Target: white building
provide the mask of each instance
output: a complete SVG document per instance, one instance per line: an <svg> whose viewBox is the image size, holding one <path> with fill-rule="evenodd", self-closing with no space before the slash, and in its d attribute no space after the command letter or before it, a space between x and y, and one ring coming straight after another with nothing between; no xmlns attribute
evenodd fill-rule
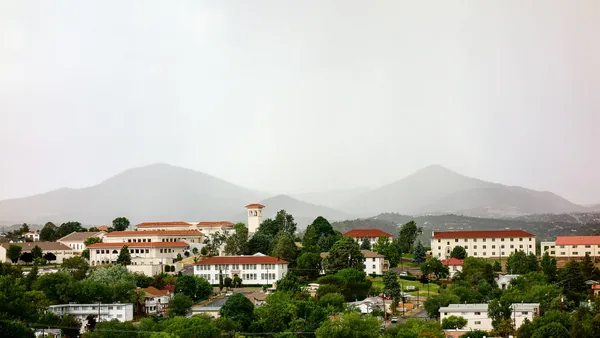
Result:
<svg viewBox="0 0 600 338"><path fill-rule="evenodd" d="M262 221L263 216L262 211L265 207L264 205L258 203L255 203L244 206L247 210L248 214L248 225L247 223L249 235L250 236L255 233L256 233Z"/></svg>
<svg viewBox="0 0 600 338"><path fill-rule="evenodd" d="M389 270L390 265L388 260L386 260L384 256L376 252L368 250L360 250L365 258L364 262L365 266L364 272L369 275L373 274L378 275L382 275ZM323 252L320 254L322 259L326 259L329 255L329 252ZM321 270L321 274L325 274L325 270Z"/></svg>
<svg viewBox="0 0 600 338"><path fill-rule="evenodd" d="M596 257L596 258L600 257L600 236L558 236L554 243L554 247L546 250L550 255L559 258L583 258L587 254L592 258Z"/></svg>
<svg viewBox="0 0 600 338"><path fill-rule="evenodd" d="M202 221L197 223L196 226L197 229L207 236L218 232L222 234L229 234L233 232L235 224L227 221L223 221L209 222Z"/></svg>
<svg viewBox="0 0 600 338"><path fill-rule="evenodd" d="M496 278L496 282L498 286L501 290L505 290L506 289L510 286L510 282L515 279L519 277L521 275L515 274L508 274L504 275L500 275Z"/></svg>
<svg viewBox="0 0 600 338"><path fill-rule="evenodd" d="M165 242L185 242L189 244L201 244L204 239L204 234L197 230L147 230L143 231L118 231L107 233L104 238L103 242L108 243L142 243Z"/></svg>
<svg viewBox="0 0 600 338"><path fill-rule="evenodd" d="M95 237L102 239L105 234L104 230L99 232L73 232L57 240L58 242L70 247L73 251L77 253L81 253L86 247L84 243L88 238Z"/></svg>
<svg viewBox="0 0 600 338"><path fill-rule="evenodd" d="M50 253L54 254L56 260L50 262L59 264L63 262L64 259L73 257L74 253L71 248L61 243L55 242L25 242L23 243L0 243L0 262L10 262L11 260L7 256L7 249L12 245L20 246L22 250L21 253L30 252L36 246L42 249L43 255Z"/></svg>
<svg viewBox="0 0 600 338"><path fill-rule="evenodd" d="M27 240L34 241L38 241L40 240L40 236L38 232L26 232L22 233L23 238L24 236Z"/></svg>
<svg viewBox="0 0 600 338"><path fill-rule="evenodd" d="M541 242L540 243L541 251L542 255L547 252L551 256L555 256L555 242L553 241L543 241Z"/></svg>
<svg viewBox="0 0 600 338"><path fill-rule="evenodd" d="M467 320L467 324L462 330L479 330L488 331L492 330L492 320L488 315L488 304L484 303L482 304L451 304L446 307L442 307L439 309L440 315L440 323L446 318L453 316L462 317ZM511 317L516 324L517 330L523 322L525 318L532 321L535 315L539 314L539 304L521 303L516 303L511 305L513 313Z"/></svg>
<svg viewBox="0 0 600 338"><path fill-rule="evenodd" d="M172 265L178 254L184 255L190 246L184 242L120 242L114 243L110 243L99 243L93 244L88 247L90 251L90 265L94 266L100 264L116 263L120 250L126 245L130 253L132 265L163 266L166 264Z"/></svg>
<svg viewBox="0 0 600 338"><path fill-rule="evenodd" d="M105 321L117 320L121 322L129 321L133 321L133 304L123 304L119 303L115 304L83 304L69 303L71 304L50 305L49 310L60 316L67 314L72 315L80 320L84 328L87 323L87 318L90 314L96 316L96 322Z"/></svg>
<svg viewBox="0 0 600 338"><path fill-rule="evenodd" d="M159 290L156 288L151 286L146 288L137 288L144 292L145 298L144 300L145 304L145 314L159 314L167 317L168 311L168 304L172 296L170 292L166 290Z"/></svg>
<svg viewBox="0 0 600 338"><path fill-rule="evenodd" d="M352 238L360 244L366 240L370 242L372 246L378 243L379 237L384 237L389 241L393 239L393 235L378 229L355 229L347 232L342 235L343 236Z"/></svg>
<svg viewBox="0 0 600 338"><path fill-rule="evenodd" d="M203 277L212 284L219 284L219 273L223 273L223 278L229 277L232 278L236 275L242 279L243 283L247 285L256 284L269 284L282 278L287 274L288 262L277 258L260 254L256 254L252 256L220 256L210 257L195 263L194 274L199 277Z"/></svg>
<svg viewBox="0 0 600 338"><path fill-rule="evenodd" d="M449 277L452 278L457 274L455 273L461 272L462 270L464 260L458 259L453 257L448 260L444 259L441 261L443 265L447 266L449 269Z"/></svg>
<svg viewBox="0 0 600 338"><path fill-rule="evenodd" d="M527 254L536 252L536 240L535 235L521 230L486 230L482 231L461 231L439 232L432 232L431 245L432 256L442 259L448 259L455 246L462 246L466 251L468 256L484 258L497 258L507 257L512 253L518 251L522 251Z"/></svg>

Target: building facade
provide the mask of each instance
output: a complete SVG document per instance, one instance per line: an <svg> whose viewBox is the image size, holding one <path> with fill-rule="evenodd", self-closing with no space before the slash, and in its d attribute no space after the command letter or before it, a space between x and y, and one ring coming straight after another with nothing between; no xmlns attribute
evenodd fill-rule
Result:
<svg viewBox="0 0 600 338"><path fill-rule="evenodd" d="M518 251L522 251L526 253L536 253L536 240L535 235L521 230L486 230L482 231L461 231L439 232L432 232L431 247L432 256L441 259L449 259L452 251L456 246L462 246L466 251L468 256L484 258L507 257L512 253Z"/></svg>
<svg viewBox="0 0 600 338"><path fill-rule="evenodd" d="M108 243L140 243L173 242L185 242L189 244L201 244L204 240L204 234L197 230L147 230L143 231L119 231L111 232L105 235L103 242Z"/></svg>
<svg viewBox="0 0 600 338"><path fill-rule="evenodd" d="M173 264L177 254L185 255L185 252L189 249L189 245L184 242L119 242L115 243L99 243L93 244L88 247L90 251L90 266L102 264L116 263L121 248L127 246L130 253L132 265L156 265L161 266Z"/></svg>
<svg viewBox="0 0 600 338"><path fill-rule="evenodd" d="M446 307L442 307L439 309L440 315L440 323L445 319L452 316L462 317L467 320L467 325L461 329L464 330L478 330L489 331L493 329L492 320L488 315L488 304L484 303L480 304L451 304ZM520 327L525 319L532 321L535 316L539 314L539 304L527 303L515 303L511 305L512 311L512 317L517 329Z"/></svg>
<svg viewBox="0 0 600 338"><path fill-rule="evenodd" d="M277 258L260 254L256 254L252 256L217 256L207 258L194 264L194 275L204 278L212 284L219 284L219 274L222 273L223 278L230 277L239 276L245 285L258 284L269 284L282 278L287 274L288 266L288 262Z"/></svg>
<svg viewBox="0 0 600 338"><path fill-rule="evenodd" d="M11 245L15 245L21 247L21 254L26 252L30 252L36 245L42 250L43 254L51 253L57 258L50 263L56 263L61 264L64 259L73 257L75 254L73 250L69 247L61 243L57 242L26 242L22 243L0 243L0 262L10 262L11 260L7 256L7 250Z"/></svg>
<svg viewBox="0 0 600 338"><path fill-rule="evenodd" d="M583 258L587 254L592 258L596 257L596 258L600 257L600 236L557 236L556 241L554 242L543 242L547 244L555 244L546 249L546 245L542 246L542 250L552 256L558 258Z"/></svg>
<svg viewBox="0 0 600 338"><path fill-rule="evenodd" d="M388 260L382 255L376 252L368 250L360 250L365 258L364 263L365 265L364 272L369 275L375 274L376 275L382 275L389 270L390 264ZM329 252L322 252L320 255L322 259L326 259L329 255ZM320 273L324 276L325 272L323 269Z"/></svg>
<svg viewBox="0 0 600 338"><path fill-rule="evenodd" d="M88 238L95 237L102 239L106 233L103 230L98 232L73 232L57 240L57 242L61 243L71 248L75 253L81 253L86 247L84 243Z"/></svg>
<svg viewBox="0 0 600 338"><path fill-rule="evenodd" d="M392 241L393 235L378 229L355 229L347 232L342 235L343 236L352 238L360 244L366 240L370 242L372 246L378 243L379 237L387 238L387 241Z"/></svg>
<svg viewBox="0 0 600 338"><path fill-rule="evenodd" d="M40 240L40 236L38 232L24 232L22 235L26 240L33 241L35 242Z"/></svg>
<svg viewBox="0 0 600 338"><path fill-rule="evenodd" d="M258 203L255 203L244 206L247 210L248 216L248 225L247 223L249 235L253 234L257 232L260 225L262 223L263 215L262 210L266 207L263 205Z"/></svg>
<svg viewBox="0 0 600 338"><path fill-rule="evenodd" d="M445 259L441 260L442 264L448 267L449 271L449 277L452 278L458 273L462 271L463 264L463 260L455 258L454 259L453 257L448 260Z"/></svg>
<svg viewBox="0 0 600 338"><path fill-rule="evenodd" d="M139 288L137 289L143 291L145 296L144 303L144 309L146 314L156 314L166 316L168 313L168 304L170 300L172 295L169 291L165 290L159 290L151 286L146 288Z"/></svg>
<svg viewBox="0 0 600 338"><path fill-rule="evenodd" d="M133 304L123 304L119 303L113 304L83 304L69 303L71 304L50 305L49 310L60 316L67 314L69 314L77 318L81 321L83 327L87 326L87 317L91 315L95 316L96 322L105 321L117 320L121 322L129 321L133 321Z"/></svg>

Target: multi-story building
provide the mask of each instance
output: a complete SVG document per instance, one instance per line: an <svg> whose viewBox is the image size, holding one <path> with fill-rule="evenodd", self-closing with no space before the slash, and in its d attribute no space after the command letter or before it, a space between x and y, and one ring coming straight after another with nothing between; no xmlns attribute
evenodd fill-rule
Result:
<svg viewBox="0 0 600 338"><path fill-rule="evenodd" d="M389 242L393 237L393 235L378 229L355 229L347 232L342 235L343 236L352 238L360 244L366 240L370 242L372 246L376 244L380 237L386 238Z"/></svg>
<svg viewBox="0 0 600 338"><path fill-rule="evenodd" d="M64 259L73 257L75 253L71 248L61 243L57 242L26 242L22 243L0 243L0 262L8 262L11 260L7 256L7 251L10 246L15 245L21 247L22 250L21 253L30 252L34 247L38 246L42 251L44 255L50 253L54 255L56 259L51 263L62 263Z"/></svg>
<svg viewBox="0 0 600 338"><path fill-rule="evenodd" d="M495 278L496 283L501 290L504 290L510 287L510 283L515 279L521 276L517 274L507 274L505 275L499 275L499 276Z"/></svg>
<svg viewBox="0 0 600 338"><path fill-rule="evenodd" d="M230 234L234 229L235 224L227 221L223 221L209 222L201 221L196 224L196 228L200 231L207 236L218 232L222 234Z"/></svg>
<svg viewBox="0 0 600 338"><path fill-rule="evenodd" d="M111 232L106 234L103 241L106 243L141 243L164 242L185 242L189 244L201 244L204 238L204 234L197 230L146 230L144 231L119 231Z"/></svg>
<svg viewBox="0 0 600 338"><path fill-rule="evenodd" d="M199 277L203 277L212 284L219 284L219 274L222 273L224 278L228 277L232 278L237 275L241 278L244 284L269 284L282 278L287 274L288 266L288 262L277 258L260 254L256 254L252 256L220 256L210 257L196 263L194 269L194 274Z"/></svg>
<svg viewBox="0 0 600 338"><path fill-rule="evenodd" d="M77 253L81 253L86 247L84 243L87 239L93 237L97 237L102 239L105 234L103 230L98 232L73 232L57 240L58 242L70 247L73 251Z"/></svg>
<svg viewBox="0 0 600 338"><path fill-rule="evenodd" d="M173 264L174 260L178 254L184 255L190 246L184 242L109 242L107 243L98 243L88 246L90 253L90 264L93 266L100 264L116 263L120 250L127 245L131 258L132 265L163 266Z"/></svg>
<svg viewBox="0 0 600 338"><path fill-rule="evenodd" d="M382 255L376 252L368 250L360 250L365 258L364 263L365 265L364 272L369 275L373 274L378 275L382 275L389 270L390 265L388 260ZM329 252L323 252L320 254L322 259L326 259L329 255ZM325 270L321 270L321 274L325 274Z"/></svg>
<svg viewBox="0 0 600 338"><path fill-rule="evenodd" d="M431 249L433 257L449 259L452 251L456 246L462 246L466 251L468 256L486 258L500 258L509 256L512 252L522 251L526 253L536 253L536 240L535 235L521 230L484 230L482 231L461 231L439 232L433 232L431 240Z"/></svg>
<svg viewBox="0 0 600 338"><path fill-rule="evenodd" d="M166 316L168 313L168 304L171 298L172 294L167 290L159 290L156 288L151 286L146 288L139 288L137 289L143 291L145 296L144 300L145 314L157 314Z"/></svg>
<svg viewBox="0 0 600 338"><path fill-rule="evenodd" d="M582 258L587 254L591 257L600 257L600 236L557 236L556 242L543 242L542 250L546 252L551 256L558 258Z"/></svg>
<svg viewBox="0 0 600 338"><path fill-rule="evenodd" d="M87 325L87 317L90 315L95 316L95 322L116 320L122 322L133 320L133 304L118 303L114 304L83 304L69 303L71 304L50 305L49 310L60 316L67 314L69 314L79 319L82 324L82 328Z"/></svg>
<svg viewBox="0 0 600 338"><path fill-rule="evenodd" d="M40 236L38 232L26 232L22 233L22 236L25 237L26 240L33 241L38 241L40 240Z"/></svg>
<svg viewBox="0 0 600 338"><path fill-rule="evenodd" d="M455 316L462 317L467 320L467 325L462 329L469 330L479 330L488 331L492 330L492 320L488 315L488 304L485 303L481 304L451 304L446 307L442 307L439 309L440 315L440 322L451 316ZM512 318L516 325L518 329L526 318L531 322L539 312L539 304L523 303L515 303L511 305L513 312Z"/></svg>

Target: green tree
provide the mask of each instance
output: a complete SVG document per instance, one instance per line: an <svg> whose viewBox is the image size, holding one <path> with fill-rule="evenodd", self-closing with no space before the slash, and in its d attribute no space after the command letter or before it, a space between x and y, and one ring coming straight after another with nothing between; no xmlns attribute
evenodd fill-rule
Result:
<svg viewBox="0 0 600 338"><path fill-rule="evenodd" d="M34 331L26 326L24 322L13 320L8 320L0 322L0 335L4 338L34 338L35 336Z"/></svg>
<svg viewBox="0 0 600 338"><path fill-rule="evenodd" d="M42 258L43 254L43 253L42 249L38 246L36 245L33 249L32 247L31 253L34 259L37 258Z"/></svg>
<svg viewBox="0 0 600 338"><path fill-rule="evenodd" d="M345 237L334 244L327 258L323 262L323 266L327 274L334 274L342 269L352 268L362 271L365 269L364 262L365 258L360 249L358 244L350 237Z"/></svg>
<svg viewBox="0 0 600 338"><path fill-rule="evenodd" d="M220 269L219 272L219 288L221 292L223 288L224 287L224 283L222 271Z"/></svg>
<svg viewBox="0 0 600 338"><path fill-rule="evenodd" d="M81 256L82 257L88 260L90 259L90 250L86 248L82 251Z"/></svg>
<svg viewBox="0 0 600 338"><path fill-rule="evenodd" d="M542 258L541 265L541 269L544 274L547 278L549 282L552 282L556 280L557 272L557 263L555 258L550 256L547 252L544 254Z"/></svg>
<svg viewBox="0 0 600 338"><path fill-rule="evenodd" d="M486 281L491 287L496 287L495 277L492 266L486 259L480 258L471 257L467 257L463 262L463 268L458 277L458 279L462 280L468 283L473 286L477 286L481 280Z"/></svg>
<svg viewBox="0 0 600 338"><path fill-rule="evenodd" d="M33 285L34 290L43 292L51 304L55 304L68 303L73 300L73 296L72 292L75 290L74 285L74 281L71 276L63 272L59 272L55 273L50 273L39 276L37 280Z"/></svg>
<svg viewBox="0 0 600 338"><path fill-rule="evenodd" d="M379 337L379 322L377 318L370 316L362 316L355 312L348 312L342 314L339 319L326 321L315 332L317 338L374 338Z"/></svg>
<svg viewBox="0 0 600 338"><path fill-rule="evenodd" d="M40 233L40 241L54 241L57 239L56 232L58 228L51 222L47 222L41 230Z"/></svg>
<svg viewBox="0 0 600 338"><path fill-rule="evenodd" d="M318 279L318 283L321 284L317 292L320 297L327 293L333 293L337 292L343 294L347 301L364 300L368 295L372 285L371 281L367 279L365 272L350 268L348 269L343 269L332 275L323 276Z"/></svg>
<svg viewBox="0 0 600 338"><path fill-rule="evenodd" d="M224 285L227 289L228 288L232 287L232 279L230 277L226 277L224 280Z"/></svg>
<svg viewBox="0 0 600 338"><path fill-rule="evenodd" d="M498 261L494 261L493 267L493 271L496 272L500 272L502 271L502 267L500 262Z"/></svg>
<svg viewBox="0 0 600 338"><path fill-rule="evenodd" d="M192 249L192 253L195 255L198 255L199 251L197 247L195 247Z"/></svg>
<svg viewBox="0 0 600 338"><path fill-rule="evenodd" d="M495 299L490 302L488 306L488 315L492 320L492 325L496 331L502 331L502 327L503 321L512 319L511 318L512 311L511 306L511 302L506 300L504 297L499 300Z"/></svg>
<svg viewBox="0 0 600 338"><path fill-rule="evenodd" d="M301 291L302 287L302 282L301 282L293 271L289 271L281 280L277 281L277 290L280 291L295 293Z"/></svg>
<svg viewBox="0 0 600 338"><path fill-rule="evenodd" d="M33 262L33 255L29 252L23 252L21 255L20 260L28 264L32 262Z"/></svg>
<svg viewBox="0 0 600 338"><path fill-rule="evenodd" d="M588 253L586 253L584 258L581 263L581 270L582 276L584 280L590 280L594 278L593 273L594 275L594 270L595 266L593 261Z"/></svg>
<svg viewBox="0 0 600 338"><path fill-rule="evenodd" d="M297 260L297 270L299 274L306 277L310 279L314 279L318 277L321 271L322 267L322 261L321 257L319 253L311 252L304 252Z"/></svg>
<svg viewBox="0 0 600 338"><path fill-rule="evenodd" d="M61 332L62 336L66 338L76 338L80 336L81 321L75 317L69 314L67 314L62 317L60 322Z"/></svg>
<svg viewBox="0 0 600 338"><path fill-rule="evenodd" d="M21 256L22 249L21 246L15 245L10 245L8 249L7 248L7 252L6 256L14 263L17 263L19 259Z"/></svg>
<svg viewBox="0 0 600 338"><path fill-rule="evenodd" d="M193 301L197 301L205 299L211 294L213 289L211 284L205 279L191 275L183 275L178 277L175 286L175 293L181 293L186 295L192 299Z"/></svg>
<svg viewBox="0 0 600 338"><path fill-rule="evenodd" d="M243 255L249 253L248 238L248 230L244 223L237 223L234 228L235 232L230 236L226 239L225 248L224 250L226 255Z"/></svg>
<svg viewBox="0 0 600 338"><path fill-rule="evenodd" d="M563 268L558 271L557 279L561 287L565 290L565 294L567 298L571 301L578 302L583 299L583 294L586 290L586 286L581 269L581 263L577 261L569 261Z"/></svg>
<svg viewBox="0 0 600 338"><path fill-rule="evenodd" d="M330 239L335 238L337 234L329 222L323 216L319 216L308 226L305 232L302 240L302 244L304 248L311 251L320 252L325 252L330 250L333 243Z"/></svg>
<svg viewBox="0 0 600 338"><path fill-rule="evenodd" d="M451 257L454 258L461 259L461 260L466 258L467 257L467 253L464 247L460 246L455 246L452 251L451 253Z"/></svg>
<svg viewBox="0 0 600 338"><path fill-rule="evenodd" d="M56 239L59 239L73 232L86 232L86 229L82 227L81 223L72 221L70 222L62 223L58 228L55 233Z"/></svg>
<svg viewBox="0 0 600 338"><path fill-rule="evenodd" d="M206 244L204 248L208 249L207 250L207 254L210 256L218 256L220 248L224 245L227 239L227 236L218 231L214 233L212 233L206 238L204 243Z"/></svg>
<svg viewBox="0 0 600 338"><path fill-rule="evenodd" d="M221 307L220 312L221 317L233 319L236 322L240 323L243 329L247 329L250 325L253 319L254 306L250 300L247 297L240 293L236 293L227 298L225 304Z"/></svg>
<svg viewBox="0 0 600 338"><path fill-rule="evenodd" d="M61 263L61 268L67 272L71 274L72 277L76 280L83 280L86 276L89 269L89 264L84 258L77 256L72 257L64 259L62 265Z"/></svg>
<svg viewBox="0 0 600 338"><path fill-rule="evenodd" d="M384 287L383 292L387 295L396 300L401 294L401 290L400 285L398 281L398 277L395 271L389 270L383 275L383 279Z"/></svg>
<svg viewBox="0 0 600 338"><path fill-rule="evenodd" d="M402 226L399 232L399 240L402 246L403 252L409 252L407 253L413 252L413 247L414 243L419 235L422 234L422 227L418 227L414 221L410 221Z"/></svg>
<svg viewBox="0 0 600 338"><path fill-rule="evenodd" d="M420 241L419 241L415 247L414 250L414 256L413 260L415 264L420 265L424 263L425 263L426 257L426 251L424 247Z"/></svg>
<svg viewBox="0 0 600 338"><path fill-rule="evenodd" d="M90 237L84 240L84 244L86 247L90 245L98 243L102 243L102 239L98 237Z"/></svg>
<svg viewBox="0 0 600 338"><path fill-rule="evenodd" d="M373 247L373 251L374 251L386 257L386 258L390 263L391 267L396 267L401 260L401 256L402 250L400 245L397 240L389 241L388 237L379 236L377 243Z"/></svg>
<svg viewBox="0 0 600 338"><path fill-rule="evenodd" d="M202 247L200 252L202 256L206 256L208 253L208 252L206 248L207 247Z"/></svg>
<svg viewBox="0 0 600 338"><path fill-rule="evenodd" d="M507 260L506 267L507 272L511 274L525 274L531 272L527 256L524 251L517 251L510 254Z"/></svg>
<svg viewBox="0 0 600 338"><path fill-rule="evenodd" d="M49 262L55 261L57 259L55 254L51 252L48 252L44 254L43 257L45 259Z"/></svg>
<svg viewBox="0 0 600 338"><path fill-rule="evenodd" d="M536 272L540 270L539 262L537 256L532 252L530 252L527 256L527 268L528 272Z"/></svg>
<svg viewBox="0 0 600 338"><path fill-rule="evenodd" d="M185 294L177 293L169 300L168 310L169 308L168 313L169 317L178 316L185 316L190 311L193 303L191 298Z"/></svg>
<svg viewBox="0 0 600 338"><path fill-rule="evenodd" d="M124 231L128 229L130 225L130 221L127 218L123 217L117 217L119 218L115 218L112 222L112 229L115 231Z"/></svg>
<svg viewBox="0 0 600 338"><path fill-rule="evenodd" d="M467 321L464 317L452 315L442 320L442 328L445 329L461 329L467 325Z"/></svg>
<svg viewBox="0 0 600 338"><path fill-rule="evenodd" d="M550 323L536 330L532 336L532 338L556 338L569 337L571 336L568 330L564 326L559 323Z"/></svg>
<svg viewBox="0 0 600 338"><path fill-rule="evenodd" d="M234 275L232 282L234 288L238 288L242 286L242 280L238 275Z"/></svg>
<svg viewBox="0 0 600 338"><path fill-rule="evenodd" d="M361 250L371 250L371 244L369 240L365 239L364 239L361 244L360 247Z"/></svg>
<svg viewBox="0 0 600 338"><path fill-rule="evenodd" d="M459 338L484 338L489 337L489 333L485 331L481 330L473 330L460 336Z"/></svg>
<svg viewBox="0 0 600 338"><path fill-rule="evenodd" d="M160 334L170 334L169 338L210 338L221 337L221 332L209 318L205 316L194 316L190 318L178 317L170 318L161 325L164 331ZM167 338L163 336L159 338ZM152 338L157 338L153 336Z"/></svg>
<svg viewBox="0 0 600 338"><path fill-rule="evenodd" d="M439 295L434 295L430 297L426 300L424 304L424 308L430 318L433 319L439 318L440 315L438 310L442 307L446 307L450 304L456 304L460 302L459 297L452 293L444 289Z"/></svg>
<svg viewBox="0 0 600 338"><path fill-rule="evenodd" d="M319 298L318 304L320 307L327 308L331 309L330 313L336 313L342 311L345 303L345 299L343 295L339 293L329 293Z"/></svg>
<svg viewBox="0 0 600 338"><path fill-rule="evenodd" d="M426 337L431 338L444 338L445 336L443 331L439 323L435 321L422 320L413 318L408 320L404 323L399 323L394 327L390 329L386 330L386 334L395 335L395 337L406 338ZM386 335L384 335L384 337L389 337Z"/></svg>
<svg viewBox="0 0 600 338"><path fill-rule="evenodd" d="M131 256L127 244L120 249L120 250L116 263L124 266L127 265L131 265Z"/></svg>
<svg viewBox="0 0 600 338"><path fill-rule="evenodd" d="M290 234L283 232L279 236L275 243L276 243L271 254L274 257L288 261L292 266L295 265L296 260L298 252L297 248L295 244L294 239Z"/></svg>
<svg viewBox="0 0 600 338"><path fill-rule="evenodd" d="M30 228L27 223L23 223L20 229L20 232L23 233L30 232Z"/></svg>
<svg viewBox="0 0 600 338"><path fill-rule="evenodd" d="M447 278L449 275L449 268L442 263L438 258L434 257L422 265L422 273L429 274L433 273L437 281L441 278Z"/></svg>

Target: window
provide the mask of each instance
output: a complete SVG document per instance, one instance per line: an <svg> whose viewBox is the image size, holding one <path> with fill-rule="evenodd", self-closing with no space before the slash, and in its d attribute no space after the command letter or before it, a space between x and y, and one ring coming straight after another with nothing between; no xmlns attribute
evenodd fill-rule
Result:
<svg viewBox="0 0 600 338"><path fill-rule="evenodd" d="M438 243L442 242L441 241L441 239L438 239Z"/></svg>
<svg viewBox="0 0 600 338"><path fill-rule="evenodd" d="M572 245L572 248L577 248L577 245Z"/></svg>
<svg viewBox="0 0 600 338"><path fill-rule="evenodd" d="M446 313L445 311L444 315L448 315L447 311Z"/></svg>
<svg viewBox="0 0 600 338"><path fill-rule="evenodd" d="M483 249L486 249L486 245L483 245Z"/></svg>
<svg viewBox="0 0 600 338"><path fill-rule="evenodd" d="M586 245L585 248L591 248L591 245Z"/></svg>
<svg viewBox="0 0 600 338"><path fill-rule="evenodd" d="M474 245L474 249L477 249L477 245Z"/></svg>
<svg viewBox="0 0 600 338"><path fill-rule="evenodd" d="M484 242L486 242L486 239L484 238L481 240Z"/></svg>
<svg viewBox="0 0 600 338"><path fill-rule="evenodd" d="M511 249L514 248L514 245L511 244L510 247Z"/></svg>
<svg viewBox="0 0 600 338"><path fill-rule="evenodd" d="M483 252L483 256L486 256L486 252Z"/></svg>
<svg viewBox="0 0 600 338"><path fill-rule="evenodd" d="M473 255L476 256L477 256L477 252L474 252Z"/></svg>
<svg viewBox="0 0 600 338"><path fill-rule="evenodd" d="M532 241L532 238L529 238L529 241Z"/></svg>
<svg viewBox="0 0 600 338"><path fill-rule="evenodd" d="M501 249L504 249L506 247L503 245L501 245Z"/></svg>
<svg viewBox="0 0 600 338"><path fill-rule="evenodd" d="M560 252L560 255L565 255L565 252Z"/></svg>
<svg viewBox="0 0 600 338"><path fill-rule="evenodd" d="M476 312L473 314L477 315L481 315L481 312Z"/></svg>
<svg viewBox="0 0 600 338"><path fill-rule="evenodd" d="M475 325L480 325L481 323L481 321L475 321L475 323L474 321Z"/></svg>
<svg viewBox="0 0 600 338"><path fill-rule="evenodd" d="M504 238L501 238L501 241L504 242Z"/></svg>
<svg viewBox="0 0 600 338"><path fill-rule="evenodd" d="M372 258L372 260L374 263L376 259L374 258Z"/></svg>
<svg viewBox="0 0 600 338"><path fill-rule="evenodd" d="M571 254L575 255L578 255L578 252L574 252Z"/></svg>
<svg viewBox="0 0 600 338"><path fill-rule="evenodd" d="M372 269L376 269L376 265L372 265Z"/></svg>
<svg viewBox="0 0 600 338"><path fill-rule="evenodd" d="M492 245L492 249L495 249L496 248L495 245Z"/></svg>
<svg viewBox="0 0 600 338"><path fill-rule="evenodd" d="M477 239L475 238L474 237L473 242L477 242Z"/></svg>
<svg viewBox="0 0 600 338"><path fill-rule="evenodd" d="M447 245L450 245L450 242L448 240ZM600 247L600 246L599 245L599 247Z"/></svg>
<svg viewBox="0 0 600 338"><path fill-rule="evenodd" d="M460 240L456 239L455 238L455 242L458 242Z"/></svg>
<svg viewBox="0 0 600 338"><path fill-rule="evenodd" d="M529 248L532 248L532 245L529 245Z"/></svg>
<svg viewBox="0 0 600 338"><path fill-rule="evenodd" d="M505 254L505 252L501 252L501 256L504 256Z"/></svg>
<svg viewBox="0 0 600 338"><path fill-rule="evenodd" d="M492 238L492 242L495 242L495 238Z"/></svg>
<svg viewBox="0 0 600 338"><path fill-rule="evenodd" d="M591 255L591 252L586 252L587 255Z"/></svg>
<svg viewBox="0 0 600 338"><path fill-rule="evenodd" d="M468 249L468 246L464 246L465 250Z"/></svg>
<svg viewBox="0 0 600 338"><path fill-rule="evenodd" d="M524 245L519 245L519 249L520 247L522 250L523 246Z"/></svg>
<svg viewBox="0 0 600 338"><path fill-rule="evenodd" d="M519 238L519 241L523 241L523 238Z"/></svg>
<svg viewBox="0 0 600 338"><path fill-rule="evenodd" d="M523 315L528 315L528 312L525 311L525 312L520 313Z"/></svg>
<svg viewBox="0 0 600 338"><path fill-rule="evenodd" d="M513 242L514 240L514 238L510 238L510 241Z"/></svg>
<svg viewBox="0 0 600 338"><path fill-rule="evenodd" d="M441 246L438 246L438 250L441 250Z"/></svg>

